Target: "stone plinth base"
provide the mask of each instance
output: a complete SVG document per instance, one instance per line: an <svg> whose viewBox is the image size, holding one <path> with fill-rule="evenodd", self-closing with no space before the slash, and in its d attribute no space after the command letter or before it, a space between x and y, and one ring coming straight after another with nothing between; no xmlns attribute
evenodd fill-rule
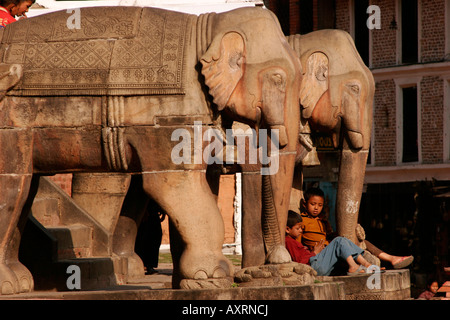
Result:
<svg viewBox="0 0 450 320"><path fill-rule="evenodd" d="M332 282L341 282L344 284L345 292L345 300L403 300L411 298L410 285L410 274L409 269L402 269L400 270L388 270L384 273L371 275L355 276L350 277L348 276L318 277L323 283Z"/></svg>
<svg viewBox="0 0 450 320"><path fill-rule="evenodd" d="M399 300L410 299L410 274L408 269L403 270L391 270L378 275L322 277L318 277L315 284L299 286L240 287L227 289L175 290L163 285L169 284L171 276L162 274L150 276L131 284L125 285L119 285L100 290L82 291L49 292L37 291L31 293L6 296L0 296L0 300L52 299L73 300L239 300L243 301L248 300L366 300Z"/></svg>

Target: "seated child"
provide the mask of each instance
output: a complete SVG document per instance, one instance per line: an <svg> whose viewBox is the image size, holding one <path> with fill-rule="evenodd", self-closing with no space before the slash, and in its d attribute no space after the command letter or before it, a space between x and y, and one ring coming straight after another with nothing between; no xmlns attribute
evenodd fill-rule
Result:
<svg viewBox="0 0 450 320"><path fill-rule="evenodd" d="M14 17L17 13L17 11L20 0L1 0L0 3L0 28L4 28L7 25L11 23L16 22L16 20Z"/></svg>
<svg viewBox="0 0 450 320"><path fill-rule="evenodd" d="M4 28L5 26L9 24L17 21L15 17L17 16L21 18L26 18L26 13L35 1L36 0L0 0L0 28Z"/></svg>
<svg viewBox="0 0 450 320"><path fill-rule="evenodd" d="M304 229L301 241L305 245L311 250L312 250L315 245L322 240L325 246L328 245L334 236L331 226L327 219L323 216L324 198L324 194L321 189L313 188L304 193L305 202L300 204L301 215L303 222Z"/></svg>
<svg viewBox="0 0 450 320"><path fill-rule="evenodd" d="M324 247L324 241L321 241L313 247L313 252L296 240L302 233L302 217L297 213L289 210L286 231L285 245L294 262L309 264L315 270L319 276L325 276L330 275L336 264L340 259L345 260L348 265L348 270L347 275L357 275L366 273L368 268L372 265L362 257L363 250L346 238L342 237L337 237L331 241L327 247Z"/></svg>
<svg viewBox="0 0 450 320"><path fill-rule="evenodd" d="M438 282L434 279L429 279L427 282L427 290L426 290L419 295L418 299L425 300L429 300L433 298L436 294L439 288L439 286Z"/></svg>
<svg viewBox="0 0 450 320"><path fill-rule="evenodd" d="M300 205L301 214L304 226L303 235L301 240L304 245L308 246L311 250L315 245L321 241L326 245L336 236L332 229L330 224L327 219L323 216L322 212L325 200L324 192L319 188L309 188L304 194L304 200L301 200ZM382 260L390 262L395 269L405 268L414 260L413 256L395 256L384 252L368 241L364 239L364 243L370 253Z"/></svg>

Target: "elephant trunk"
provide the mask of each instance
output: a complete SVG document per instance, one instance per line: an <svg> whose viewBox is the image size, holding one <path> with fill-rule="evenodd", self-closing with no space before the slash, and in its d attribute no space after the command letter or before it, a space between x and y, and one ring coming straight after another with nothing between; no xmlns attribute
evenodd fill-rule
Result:
<svg viewBox="0 0 450 320"><path fill-rule="evenodd" d="M364 68L367 87L367 91L362 99L365 104L359 104L351 101L348 96L344 96L343 107L346 116L343 120L344 139L343 140L336 205L337 227L337 231L340 236L344 236L358 244L355 231L358 221L358 217L364 182L365 172L370 146L372 122L373 97L375 88L373 76L367 68Z"/></svg>
<svg viewBox="0 0 450 320"><path fill-rule="evenodd" d="M271 248L281 243L279 224L273 196L273 191L269 175L262 175L262 209L263 213L262 218L263 235L266 251L269 252Z"/></svg>
<svg viewBox="0 0 450 320"><path fill-rule="evenodd" d="M355 231L358 221L358 216L362 191L364 182L365 170L368 154L368 150L364 150L355 151L344 147L342 151L341 158L336 206L337 218L337 231L340 236L347 237L355 243L357 242Z"/></svg>
<svg viewBox="0 0 450 320"><path fill-rule="evenodd" d="M275 264L289 263L291 259L289 252L285 249L284 242L284 237L290 193L290 189L292 185L292 179L286 178L293 175L293 166L290 165L295 161L295 154L289 154L285 155L281 155L279 173L272 175L262 175L262 225L263 237L266 253L266 263ZM283 174L287 173L287 177Z"/></svg>

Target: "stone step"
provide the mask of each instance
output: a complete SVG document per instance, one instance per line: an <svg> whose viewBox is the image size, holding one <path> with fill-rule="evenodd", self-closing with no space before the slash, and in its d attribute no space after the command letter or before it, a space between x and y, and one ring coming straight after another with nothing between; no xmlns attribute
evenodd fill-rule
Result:
<svg viewBox="0 0 450 320"><path fill-rule="evenodd" d="M57 285L60 291L71 290L75 288L68 286L74 285L78 282L80 286L78 290L97 290L100 288L107 288L113 286L126 284L127 280L127 260L118 256L111 257L101 257L87 258L67 259L58 261L56 269L63 272L59 282Z"/></svg>
<svg viewBox="0 0 450 320"><path fill-rule="evenodd" d="M32 216L53 235L58 239L58 251L60 259L81 257L104 256L111 256L113 234L107 230L95 219L81 207L57 185L47 177L40 177L39 189L32 206Z"/></svg>
<svg viewBox="0 0 450 320"><path fill-rule="evenodd" d="M61 209L60 200L57 198L52 198L48 197L46 198L42 198L36 197L33 202L32 211L33 215L43 226L48 227L61 225Z"/></svg>
<svg viewBox="0 0 450 320"><path fill-rule="evenodd" d="M83 258L92 257L92 228L83 225L77 224L67 226L49 227L45 228L56 238L57 242L57 246L58 260L74 258Z"/></svg>
<svg viewBox="0 0 450 320"><path fill-rule="evenodd" d="M345 300L401 300L410 299L411 295L410 286L411 286L409 269L400 269L398 270L388 270L382 273L369 275L347 276L317 277L319 280L324 282L343 282L345 289Z"/></svg>

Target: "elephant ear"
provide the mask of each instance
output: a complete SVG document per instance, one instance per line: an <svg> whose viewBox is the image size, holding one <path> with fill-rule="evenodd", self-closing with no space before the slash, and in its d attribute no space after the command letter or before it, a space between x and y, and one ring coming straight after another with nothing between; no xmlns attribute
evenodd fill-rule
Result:
<svg viewBox="0 0 450 320"><path fill-rule="evenodd" d="M307 59L305 65L305 73L303 77L300 89L300 101L303 108L302 112L303 118L309 119L317 103L323 94L327 91L329 83L328 73L329 65L328 57L323 52L313 52Z"/></svg>
<svg viewBox="0 0 450 320"><path fill-rule="evenodd" d="M205 78L205 83L209 88L209 92L213 98L214 103L217 105L219 110L222 110L227 104L234 90L242 77L244 72L245 54L245 47L244 40L241 35L235 32L230 32L221 37L216 37L213 41L205 54L201 57L202 73Z"/></svg>

